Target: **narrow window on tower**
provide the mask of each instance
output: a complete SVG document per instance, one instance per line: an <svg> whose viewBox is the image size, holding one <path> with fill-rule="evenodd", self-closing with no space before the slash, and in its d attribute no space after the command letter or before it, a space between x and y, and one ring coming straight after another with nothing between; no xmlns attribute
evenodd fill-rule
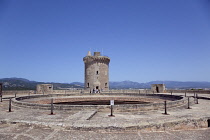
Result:
<svg viewBox="0 0 210 140"><path fill-rule="evenodd" d="M98 71L96 71L96 75L98 75Z"/></svg>
<svg viewBox="0 0 210 140"><path fill-rule="evenodd" d="M105 87L107 87L107 83L105 83Z"/></svg>
<svg viewBox="0 0 210 140"><path fill-rule="evenodd" d="M89 83L87 83L87 87L89 88Z"/></svg>

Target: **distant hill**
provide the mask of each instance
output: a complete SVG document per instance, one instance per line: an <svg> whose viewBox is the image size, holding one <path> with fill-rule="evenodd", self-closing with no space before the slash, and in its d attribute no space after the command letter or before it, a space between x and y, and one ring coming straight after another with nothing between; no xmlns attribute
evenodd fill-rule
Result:
<svg viewBox="0 0 210 140"><path fill-rule="evenodd" d="M2 78L4 79L0 79L0 83L3 83L3 90L34 90L36 89L36 85L39 84L53 84L53 88L55 89L70 88L83 88L83 84L78 82L76 83L78 84L70 83L71 84L67 83L60 83L44 82L30 81L30 80L22 78Z"/></svg>
<svg viewBox="0 0 210 140"><path fill-rule="evenodd" d="M150 85L148 85L145 83L141 83L130 81L123 81L119 82L110 82L110 88L113 89L127 89L132 88L133 89L146 88L150 88Z"/></svg>
<svg viewBox="0 0 210 140"><path fill-rule="evenodd" d="M182 89L201 88L210 88L210 82L194 82L188 81L190 82L172 81L153 81L145 83L141 83L130 81L122 81L120 82L110 82L110 89L133 89L150 88L151 86L151 84L165 84L167 89ZM35 90L37 84L53 84L54 89L77 88L82 88L84 87L84 83L79 82L67 83L62 83L44 82L30 81L30 80L22 78L2 78L4 79L0 79L0 83L3 83L3 90Z"/></svg>
<svg viewBox="0 0 210 140"><path fill-rule="evenodd" d="M182 89L199 88L210 88L210 82L202 82L188 81L184 82L180 81L151 81L153 82L148 82L148 84L157 84L155 83L165 84L167 88L171 88L173 89L177 88Z"/></svg>
<svg viewBox="0 0 210 140"><path fill-rule="evenodd" d="M173 81L153 81L145 83L141 83L130 81L123 81L121 82L110 82L110 88L115 89L126 89L130 88L134 89L145 88L151 88L151 84L165 84L166 88L171 89L183 89L200 88L210 88L210 82L196 82L188 81L190 82Z"/></svg>

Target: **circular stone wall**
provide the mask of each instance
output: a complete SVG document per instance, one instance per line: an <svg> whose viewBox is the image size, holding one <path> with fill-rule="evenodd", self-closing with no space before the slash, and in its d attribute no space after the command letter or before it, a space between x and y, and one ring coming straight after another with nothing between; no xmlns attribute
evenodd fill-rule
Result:
<svg viewBox="0 0 210 140"><path fill-rule="evenodd" d="M13 98L12 101L13 105L21 107L26 107L34 109L51 109L51 99L53 99L53 101L54 109L59 110L88 110L86 109L102 111L109 110L110 108L109 101L111 100L115 100L115 104L114 107L115 111L139 111L156 110L163 109L164 107L164 101L167 100L167 107L169 108L186 105L187 101L187 99L180 96L171 95L157 94L123 94L121 93L117 94L111 93L104 94L96 94L92 95L88 94L58 94L42 95L24 96L16 98Z"/></svg>

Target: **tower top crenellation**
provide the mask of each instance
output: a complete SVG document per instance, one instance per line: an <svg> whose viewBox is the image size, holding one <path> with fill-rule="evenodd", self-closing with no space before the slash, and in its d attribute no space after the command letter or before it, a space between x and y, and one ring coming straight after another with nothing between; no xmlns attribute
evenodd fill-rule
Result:
<svg viewBox="0 0 210 140"><path fill-rule="evenodd" d="M90 63L98 61L97 62L109 63L110 62L110 58L106 56L102 56L101 57L100 52L94 52L94 55L91 55L88 51L88 55L83 58L83 61L86 63Z"/></svg>
<svg viewBox="0 0 210 140"><path fill-rule="evenodd" d="M94 56L100 56L100 52L94 52Z"/></svg>

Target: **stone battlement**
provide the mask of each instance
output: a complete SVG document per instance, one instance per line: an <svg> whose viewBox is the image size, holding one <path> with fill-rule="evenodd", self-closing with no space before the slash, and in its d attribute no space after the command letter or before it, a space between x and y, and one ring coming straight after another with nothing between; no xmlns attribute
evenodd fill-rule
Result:
<svg viewBox="0 0 210 140"><path fill-rule="evenodd" d="M90 63L95 62L108 63L110 62L110 58L106 56L87 56L83 58L84 63Z"/></svg>

